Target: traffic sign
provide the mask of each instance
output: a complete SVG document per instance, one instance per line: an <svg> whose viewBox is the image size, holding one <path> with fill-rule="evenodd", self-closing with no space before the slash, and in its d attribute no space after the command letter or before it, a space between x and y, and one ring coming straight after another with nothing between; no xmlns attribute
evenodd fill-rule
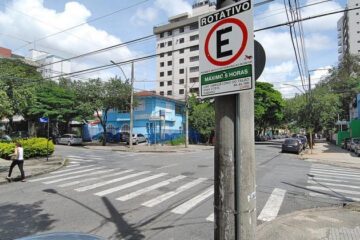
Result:
<svg viewBox="0 0 360 240"><path fill-rule="evenodd" d="M204 98L238 93L242 91L254 89L254 49L253 26L253 13L251 0L239 2L205 16L199 18L199 26L200 74L200 97Z"/></svg>

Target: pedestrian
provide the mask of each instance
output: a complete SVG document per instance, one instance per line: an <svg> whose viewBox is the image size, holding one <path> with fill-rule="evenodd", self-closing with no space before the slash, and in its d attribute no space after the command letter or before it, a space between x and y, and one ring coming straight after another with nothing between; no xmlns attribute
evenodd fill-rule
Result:
<svg viewBox="0 0 360 240"><path fill-rule="evenodd" d="M17 164L21 173L21 181L24 182L25 182L25 176L23 168L24 160L23 154L24 152L22 145L18 142L17 141L15 148L14 154L11 155L14 159L11 164L8 175L6 178L9 180L11 180L11 176L13 168L14 168Z"/></svg>

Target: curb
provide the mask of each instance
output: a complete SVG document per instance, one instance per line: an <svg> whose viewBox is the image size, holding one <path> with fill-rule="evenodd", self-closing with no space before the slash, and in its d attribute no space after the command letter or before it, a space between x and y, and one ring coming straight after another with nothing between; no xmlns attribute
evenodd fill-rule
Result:
<svg viewBox="0 0 360 240"><path fill-rule="evenodd" d="M110 147L106 149L96 149L86 146L84 146L84 148L92 150L100 150L107 151L122 152L126 152L143 153L180 153L195 152L202 151L206 151L215 150L212 148L195 150L159 150L161 151L155 150L139 150L121 149L114 149Z"/></svg>

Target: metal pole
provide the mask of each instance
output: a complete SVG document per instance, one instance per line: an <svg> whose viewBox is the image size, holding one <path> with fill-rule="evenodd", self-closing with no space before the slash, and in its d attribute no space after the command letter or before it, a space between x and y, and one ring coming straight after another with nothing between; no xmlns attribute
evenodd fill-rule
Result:
<svg viewBox="0 0 360 240"><path fill-rule="evenodd" d="M133 139L132 135L133 131L133 94L134 90L133 86L134 82L134 62L132 62L131 65L131 92L130 109L130 122L129 139L129 147L132 148L133 146Z"/></svg>
<svg viewBox="0 0 360 240"><path fill-rule="evenodd" d="M47 128L48 126L47 131L47 156L46 160L48 161L49 155L48 144L49 146L49 131L50 119L48 116L48 124Z"/></svg>
<svg viewBox="0 0 360 240"><path fill-rule="evenodd" d="M189 119L188 121L189 115L188 97L188 69L186 66L185 71L185 122L185 148L188 148L189 142Z"/></svg>
<svg viewBox="0 0 360 240"><path fill-rule="evenodd" d="M309 72L308 77L308 82L309 88L308 93L309 97L308 95L309 112L310 120L311 122L311 113L312 109L311 104L311 77ZM312 132L312 128L311 128L312 126L310 125L309 133L309 137L310 145L309 143L310 149L310 153L312 154L313 145Z"/></svg>

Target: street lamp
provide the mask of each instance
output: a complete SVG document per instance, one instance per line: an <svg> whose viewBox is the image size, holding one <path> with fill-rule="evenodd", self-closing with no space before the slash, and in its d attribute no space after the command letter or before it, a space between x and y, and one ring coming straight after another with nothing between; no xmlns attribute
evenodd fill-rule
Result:
<svg viewBox="0 0 360 240"><path fill-rule="evenodd" d="M133 129L133 94L134 90L133 86L134 80L134 62L132 62L131 69L131 91L130 108L130 121L129 138L129 147L132 148L133 146L133 139L132 135ZM111 60L110 61L110 62L119 68L121 68L120 69L125 77L126 80L128 80L128 79L125 74L123 70L120 65Z"/></svg>

